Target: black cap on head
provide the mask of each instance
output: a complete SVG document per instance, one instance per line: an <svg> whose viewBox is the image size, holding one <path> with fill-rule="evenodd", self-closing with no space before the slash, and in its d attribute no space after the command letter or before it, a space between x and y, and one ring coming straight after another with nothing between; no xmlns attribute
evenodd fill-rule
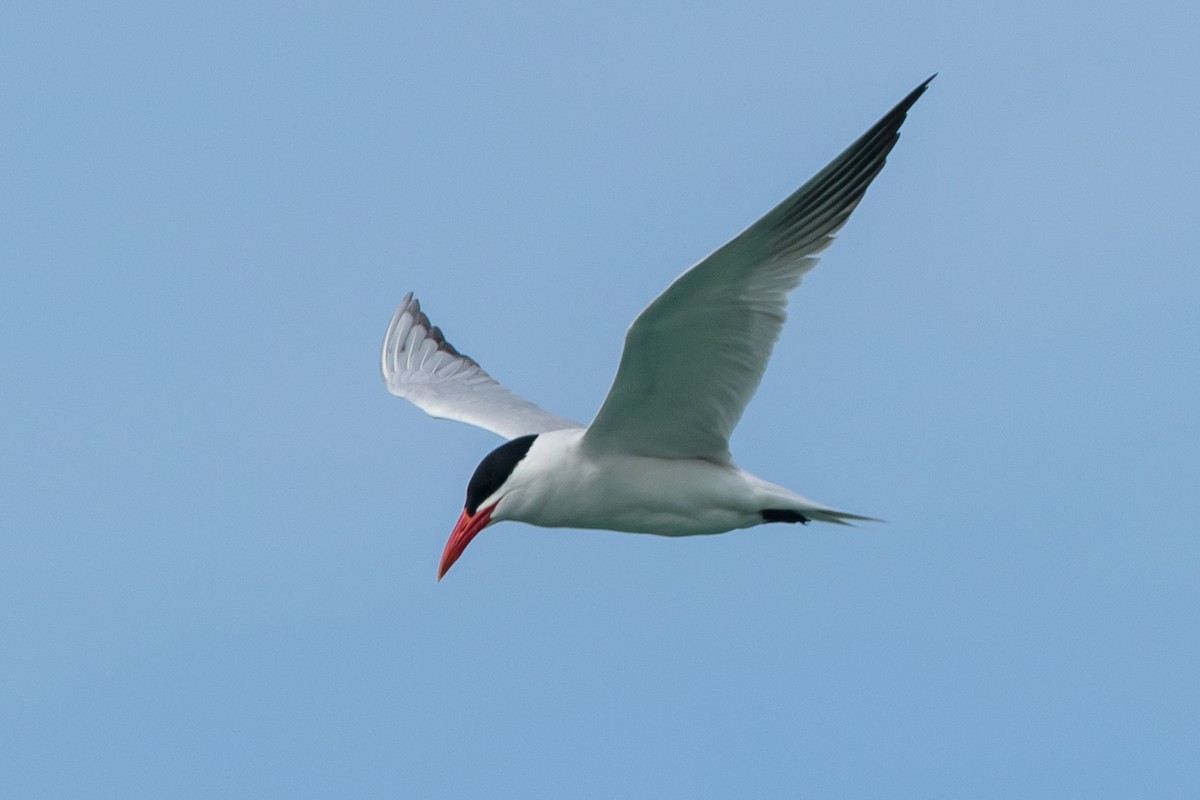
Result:
<svg viewBox="0 0 1200 800"><path fill-rule="evenodd" d="M536 438L536 433L516 438L496 448L481 461L468 484L465 507L466 512L473 516L478 510L480 504L490 496L507 481L516 466L525 456Z"/></svg>

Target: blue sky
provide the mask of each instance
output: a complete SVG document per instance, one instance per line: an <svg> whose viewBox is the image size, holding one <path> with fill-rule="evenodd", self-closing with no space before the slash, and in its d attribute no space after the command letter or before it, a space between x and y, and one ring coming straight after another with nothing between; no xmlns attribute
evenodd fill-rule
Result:
<svg viewBox="0 0 1200 800"><path fill-rule="evenodd" d="M1194 4L841 4L805 4L107 4L7 4L0 14L0 257L0 741L4 794L16 797L1193 797L1200 793L1200 543L1193 509L1200 472L1197 245L1200 14ZM741 466L828 504L890 520L863 530L778 525L693 541L500 525L482 534L439 586L435 568L475 463L499 441L486 432L430 419L384 391L376 350L396 301L412 289L453 342L518 391L560 414L590 420L613 375L625 326L675 276L782 199L935 70L886 167L833 248L792 299L792 319L732 445Z"/></svg>

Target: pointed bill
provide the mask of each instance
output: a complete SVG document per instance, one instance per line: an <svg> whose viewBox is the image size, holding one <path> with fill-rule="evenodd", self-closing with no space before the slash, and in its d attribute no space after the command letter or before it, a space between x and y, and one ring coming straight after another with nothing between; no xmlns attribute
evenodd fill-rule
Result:
<svg viewBox="0 0 1200 800"><path fill-rule="evenodd" d="M473 538L491 522L492 513L495 505L479 509L473 516L465 508L460 516L448 540L441 559L438 574L438 582L462 554Z"/></svg>

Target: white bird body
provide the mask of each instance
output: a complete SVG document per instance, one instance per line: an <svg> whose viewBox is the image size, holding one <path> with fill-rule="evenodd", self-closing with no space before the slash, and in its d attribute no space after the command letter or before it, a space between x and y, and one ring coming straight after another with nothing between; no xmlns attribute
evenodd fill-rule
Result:
<svg viewBox="0 0 1200 800"><path fill-rule="evenodd" d="M733 466L696 459L667 459L606 452L589 452L582 429L567 429L539 435L525 456L515 467L505 485L503 498L491 521L516 520L547 528L601 529L672 536L716 534L764 523L763 509L794 511L809 519L823 518L832 510Z"/></svg>
<svg viewBox="0 0 1200 800"><path fill-rule="evenodd" d="M510 440L483 458L468 486L464 509L442 555L439 580L481 530L498 521L513 520L544 527L598 529L675 536L714 534L770 522L846 521L871 519L821 505L735 467L728 449L730 435L757 388L784 323L788 297L843 226L886 161L908 111L933 78L920 85L824 169L750 227L677 278L630 326L613 386L590 426L552 414L510 391L446 341L410 292L397 308L384 338L380 369L389 390L433 416L458 420L490 430Z"/></svg>

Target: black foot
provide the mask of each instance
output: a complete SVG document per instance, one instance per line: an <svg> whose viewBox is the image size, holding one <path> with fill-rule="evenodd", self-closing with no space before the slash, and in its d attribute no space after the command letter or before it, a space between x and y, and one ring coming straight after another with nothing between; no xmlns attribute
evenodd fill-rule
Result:
<svg viewBox="0 0 1200 800"><path fill-rule="evenodd" d="M763 520L768 523L776 522L808 524L809 519L798 512L790 510L780 509L765 509L759 512Z"/></svg>

